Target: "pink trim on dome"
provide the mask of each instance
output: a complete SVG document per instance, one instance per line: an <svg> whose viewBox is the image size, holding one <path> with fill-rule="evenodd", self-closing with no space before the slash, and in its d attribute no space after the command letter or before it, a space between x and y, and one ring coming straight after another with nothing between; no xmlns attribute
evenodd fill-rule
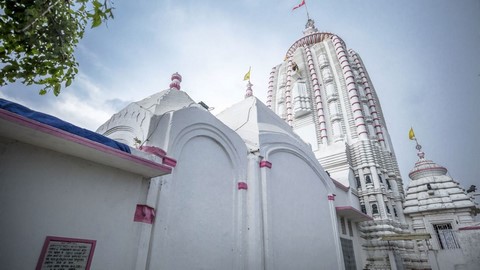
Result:
<svg viewBox="0 0 480 270"><path fill-rule="evenodd" d="M171 89L180 90L181 88L180 84L182 81L182 76L177 72L173 74L172 73L171 79L172 81L169 86Z"/></svg>
<svg viewBox="0 0 480 270"><path fill-rule="evenodd" d="M415 174L418 174L422 172L431 171L437 171L442 172L443 176L444 175L447 173L447 169L432 162L430 164L430 162L426 164L434 165L433 166L435 167L431 167L416 169L412 170L409 174L409 176L412 180ZM425 166L423 165L427 162L417 162L417 163L415 166L415 167L420 166ZM419 163L423 163L421 164L419 166Z"/></svg>
<svg viewBox="0 0 480 270"><path fill-rule="evenodd" d="M305 45L312 45L327 40L333 36L335 35L333 33L325 32L317 32L301 38L296 41L288 50L286 54L287 57L292 56L296 49ZM340 37L338 42L340 42L344 44Z"/></svg>
<svg viewBox="0 0 480 270"><path fill-rule="evenodd" d="M173 74L172 75L171 80L177 80L181 82L182 80L182 76L177 72Z"/></svg>

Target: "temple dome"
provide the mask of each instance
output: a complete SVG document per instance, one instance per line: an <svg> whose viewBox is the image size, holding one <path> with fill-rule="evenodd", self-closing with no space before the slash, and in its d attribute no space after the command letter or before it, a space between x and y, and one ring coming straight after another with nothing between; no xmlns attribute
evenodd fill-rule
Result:
<svg viewBox="0 0 480 270"><path fill-rule="evenodd" d="M244 140L247 146L251 151L259 149L263 142L273 135L287 137L300 148L311 149L298 135L294 133L291 127L281 118L254 96L250 96L228 108L216 116L219 119L232 129L236 131Z"/></svg>
<svg viewBox="0 0 480 270"><path fill-rule="evenodd" d="M414 168L410 171L409 176L412 180L416 180L424 177L446 175L447 171L446 167L441 166L430 160L428 160L424 158L420 158L415 164Z"/></svg>
<svg viewBox="0 0 480 270"><path fill-rule="evenodd" d="M409 174L411 181L407 189L404 207L404 213L407 214L444 210L448 209L455 210L469 211L468 208L474 210L475 204L465 191L451 176L447 175L447 169L430 160L425 159L423 151L418 153L419 159Z"/></svg>

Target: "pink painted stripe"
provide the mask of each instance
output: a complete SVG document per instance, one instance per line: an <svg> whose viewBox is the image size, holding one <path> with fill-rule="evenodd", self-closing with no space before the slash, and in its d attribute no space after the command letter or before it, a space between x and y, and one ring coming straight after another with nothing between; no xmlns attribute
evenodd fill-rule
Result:
<svg viewBox="0 0 480 270"><path fill-rule="evenodd" d="M176 167L177 162L176 159L166 156L162 159L164 165L166 165L172 167Z"/></svg>
<svg viewBox="0 0 480 270"><path fill-rule="evenodd" d="M243 182L238 182L238 190L248 190L248 186L247 183Z"/></svg>
<svg viewBox="0 0 480 270"><path fill-rule="evenodd" d="M137 204L136 209L134 216L134 222L139 222L149 224L153 224L155 219L155 210L154 208L147 205L139 204Z"/></svg>
<svg viewBox="0 0 480 270"><path fill-rule="evenodd" d="M145 152L150 153L154 155L156 155L163 158L164 157L166 156L166 152L162 149L158 147L152 146L140 146L140 148L139 149Z"/></svg>
<svg viewBox="0 0 480 270"><path fill-rule="evenodd" d="M480 226L467 226L469 227L464 227L458 229L460 230L480 230Z"/></svg>
<svg viewBox="0 0 480 270"><path fill-rule="evenodd" d="M416 170L409 173L409 177L411 177L411 176L420 172L430 171L435 170L444 170L446 173L447 169L445 167L439 166L438 167L426 168Z"/></svg>
<svg viewBox="0 0 480 270"><path fill-rule="evenodd" d="M172 158L167 156L165 151L162 149L158 147L152 146L141 146L140 149L141 150L145 152L150 153L154 155L158 156L162 158L162 162L163 164L171 167L175 167L177 162L176 160Z"/></svg>
<svg viewBox="0 0 480 270"><path fill-rule="evenodd" d="M8 111L0 109L0 118L4 119L10 122L35 130L60 138L65 140L85 146L96 150L102 152L145 166L166 172L171 173L171 168L161 164L139 157L133 155L110 147L90 140L54 127L41 123Z"/></svg>
<svg viewBox="0 0 480 270"><path fill-rule="evenodd" d="M272 163L268 161L262 160L264 161L260 161L259 165L262 169L264 167L271 168L272 168Z"/></svg>

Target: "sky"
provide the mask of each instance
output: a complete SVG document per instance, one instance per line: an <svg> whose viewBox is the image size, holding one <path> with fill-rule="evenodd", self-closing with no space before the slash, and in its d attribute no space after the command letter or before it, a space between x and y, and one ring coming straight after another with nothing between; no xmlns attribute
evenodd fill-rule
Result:
<svg viewBox="0 0 480 270"><path fill-rule="evenodd" d="M76 58L80 65L76 80L56 98L51 92L45 96L37 95L39 88L16 83L1 88L0 97L14 101L36 110L48 113L82 127L94 130L128 104L168 88L172 72L179 72L183 77L182 88L196 101L202 101L215 108L211 113L216 114L243 99L246 87L243 78L250 66L254 95L265 103L269 74L273 66L281 63L287 50L302 34L306 20L305 8L291 9L302 1L298 0L170 1L139 0L135 1L114 1L114 19L98 28L88 30L76 49ZM347 45L361 56L380 100L405 185L408 186L408 174L417 159L414 141L408 140L408 130L412 127L428 158L447 168L451 176L465 188L473 184L480 188L480 144L477 138L480 133L480 0L418 0L400 1L366 0L306 0L309 13L319 31L332 32L341 37Z"/></svg>

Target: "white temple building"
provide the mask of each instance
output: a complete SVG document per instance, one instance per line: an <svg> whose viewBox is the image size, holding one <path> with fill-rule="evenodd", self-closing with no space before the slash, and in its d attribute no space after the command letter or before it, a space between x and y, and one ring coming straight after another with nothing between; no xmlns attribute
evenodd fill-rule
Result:
<svg viewBox="0 0 480 270"><path fill-rule="evenodd" d="M353 196L359 200L361 211L373 217L373 220L362 223L360 227L363 237L367 241L363 244L367 253L368 268L377 269L386 269L395 264L397 268L403 269L403 265L414 267L414 252L412 243L399 241L392 243L379 240L383 235L408 233L408 226L405 221L402 202L404 195L403 186L395 155L377 95L360 56L352 50L347 48L345 42L334 33L320 32L315 28L314 21L309 19L305 27L304 36L294 42L287 52L284 62L272 69L268 91L268 105L292 127L294 131L310 144L317 159L333 178L351 189Z"/></svg>
<svg viewBox="0 0 480 270"><path fill-rule="evenodd" d="M2 148L0 177L3 187L0 191L3 246L0 251L0 260L7 269L48 269L76 263L80 269L187 269L360 269L365 261L357 223L373 218L360 212L358 201L349 188L331 179L317 161L309 146L280 118L254 96L250 96L226 110L216 117L180 90L181 75L174 73L170 88L127 106L99 128L98 132L128 146L127 153L91 140L70 126L68 132L48 124L52 122L47 116L31 119L33 112L17 104L2 100L0 138ZM20 202L15 198L27 194ZM143 163L144 170L134 163Z"/></svg>
<svg viewBox="0 0 480 270"><path fill-rule="evenodd" d="M421 151L421 146L417 143L418 154L419 159L409 174L411 179L406 193L404 213L409 219L414 233L426 233L432 236L429 242L417 241L417 247L424 269L477 269L480 261L480 223L474 221L477 209L472 197L447 173L447 169L425 158L425 153Z"/></svg>
<svg viewBox="0 0 480 270"><path fill-rule="evenodd" d="M266 105L253 95L252 85L248 81L245 98L214 117L204 103L194 101L181 87L182 76L174 72L169 88L126 106L93 132L0 98L0 265L5 269L156 269L303 269L471 269L480 264L480 226L473 218L479 209L469 195L448 175L445 168L425 159L423 153L410 174L412 180L405 195L393 148L373 85L359 56L334 34L319 32L309 19L303 36L290 47L283 63L273 68L268 89L269 97Z"/></svg>

